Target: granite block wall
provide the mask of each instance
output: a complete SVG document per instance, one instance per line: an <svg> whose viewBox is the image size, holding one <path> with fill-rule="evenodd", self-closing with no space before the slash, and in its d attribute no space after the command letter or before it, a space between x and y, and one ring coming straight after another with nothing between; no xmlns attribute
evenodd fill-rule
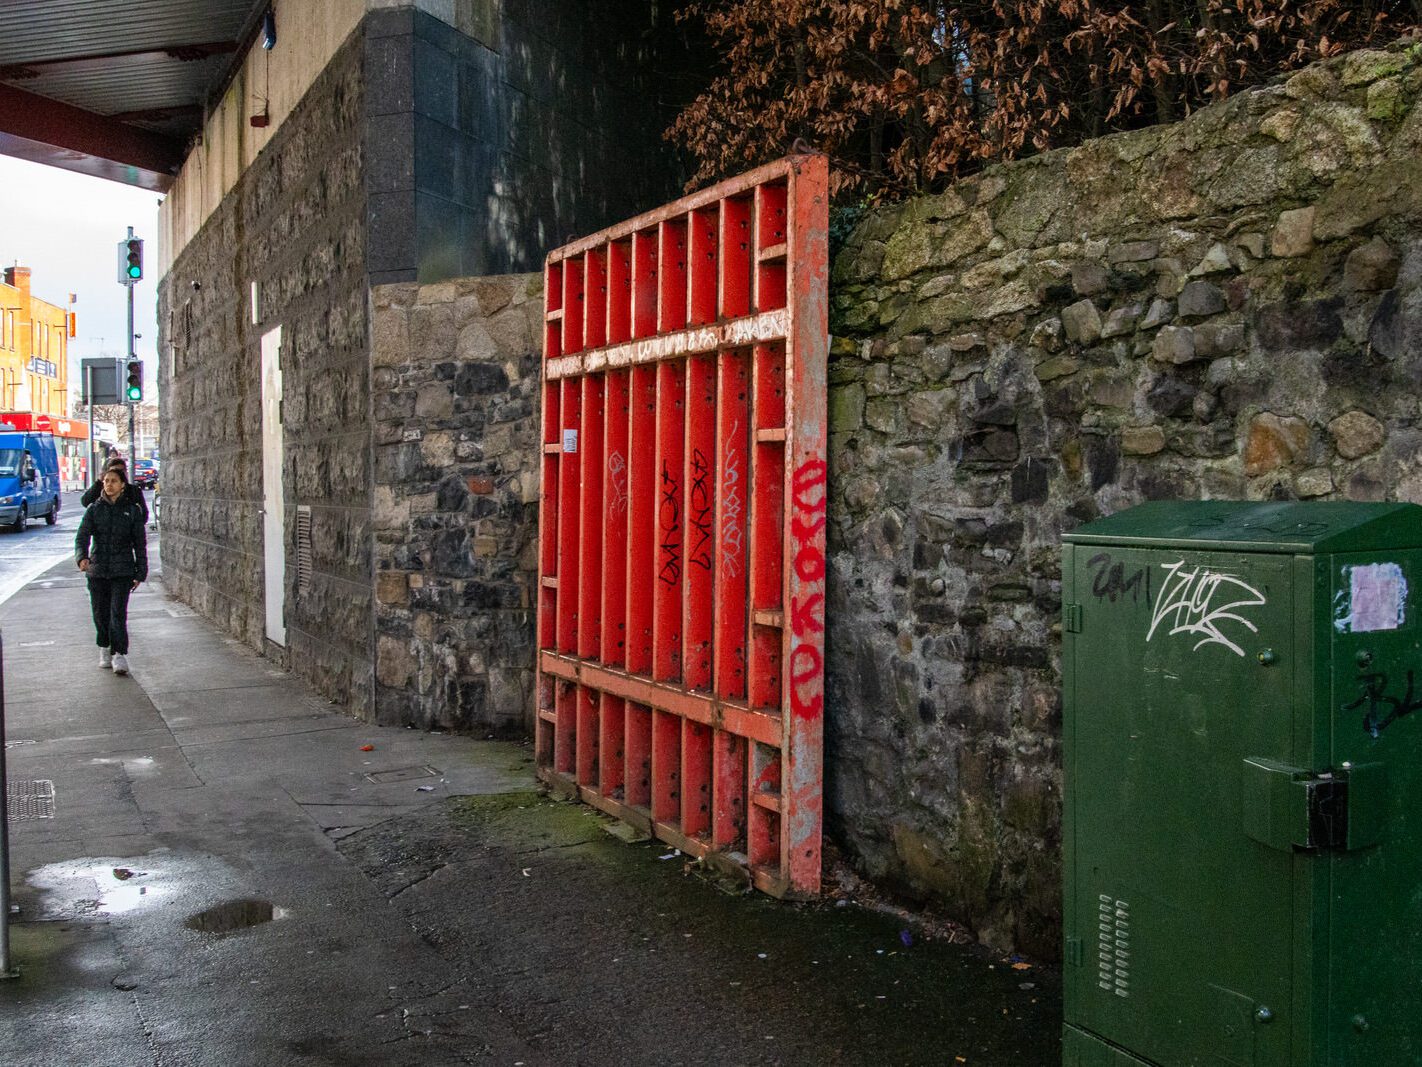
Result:
<svg viewBox="0 0 1422 1067"><path fill-rule="evenodd" d="M510 736L532 733L535 582L540 449L538 409L543 290L541 274L462 279L433 285L385 285L373 290L375 642L375 709L378 722Z"/></svg>
<svg viewBox="0 0 1422 1067"><path fill-rule="evenodd" d="M1419 48L1406 44L1338 58L1202 111L1177 125L1118 135L985 172L939 195L871 212L833 262L831 589L827 639L827 823L865 872L947 906L989 943L1054 957L1060 950L1060 534L1097 516L1154 498L1422 500L1422 114Z"/></svg>
<svg viewBox="0 0 1422 1067"><path fill-rule="evenodd" d="M367 113L366 151L370 173L370 269L373 283L420 282L539 269L546 251L678 196L685 174L660 134L676 116L679 84L671 75L687 63L688 47L666 11L616 0L539 4L524 0L474 0L457 6L453 24L411 8L371 13L366 20Z"/></svg>
<svg viewBox="0 0 1422 1067"><path fill-rule="evenodd" d="M265 650L358 715L371 707L370 416L363 151L364 83L360 35L353 35L203 229L183 250L160 285L160 395L164 453L162 553L167 587L252 647ZM265 642L260 337L278 324L282 327L285 451L287 645L284 649ZM296 582L296 511L303 504L312 512L312 572L304 589Z"/></svg>

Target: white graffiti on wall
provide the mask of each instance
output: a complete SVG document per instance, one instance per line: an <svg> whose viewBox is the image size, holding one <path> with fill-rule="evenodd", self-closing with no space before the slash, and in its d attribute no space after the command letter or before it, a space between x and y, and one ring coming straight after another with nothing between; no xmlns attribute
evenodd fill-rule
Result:
<svg viewBox="0 0 1422 1067"><path fill-rule="evenodd" d="M609 513L615 515L625 514L628 506L626 461L619 452L613 451L608 458Z"/></svg>
<svg viewBox="0 0 1422 1067"><path fill-rule="evenodd" d="M1264 606L1267 602L1265 595L1239 578L1197 567L1187 570L1185 562L1181 561L1161 565L1168 574L1156 599L1146 640L1150 641L1164 623L1169 635L1185 634L1200 637L1192 651L1210 644L1221 644L1241 657L1245 651L1222 631L1221 626L1228 622L1237 623L1256 634L1258 627L1239 612L1243 609Z"/></svg>

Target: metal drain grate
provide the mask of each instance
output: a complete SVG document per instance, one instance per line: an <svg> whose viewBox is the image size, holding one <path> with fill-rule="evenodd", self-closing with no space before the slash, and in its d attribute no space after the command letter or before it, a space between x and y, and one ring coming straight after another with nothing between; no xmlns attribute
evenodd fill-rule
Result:
<svg viewBox="0 0 1422 1067"><path fill-rule="evenodd" d="M55 817L55 794L53 782L49 780L16 780L8 783L6 793L7 799L8 821L15 822Z"/></svg>

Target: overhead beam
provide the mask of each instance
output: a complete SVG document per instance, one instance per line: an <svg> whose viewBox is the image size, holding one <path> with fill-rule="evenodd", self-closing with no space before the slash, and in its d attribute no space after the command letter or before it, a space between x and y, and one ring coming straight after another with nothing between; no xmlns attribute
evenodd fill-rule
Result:
<svg viewBox="0 0 1422 1067"><path fill-rule="evenodd" d="M188 119L201 118L204 112L203 106L196 104L181 105L120 112L104 116L113 121L129 123L134 122L160 122L177 118Z"/></svg>
<svg viewBox="0 0 1422 1067"><path fill-rule="evenodd" d="M0 153L101 177L164 193L172 184L183 157L182 145L175 140L78 108L0 83Z"/></svg>
<svg viewBox="0 0 1422 1067"><path fill-rule="evenodd" d="M184 61L195 61L235 52L238 46L237 41L221 41L189 44L158 46L78 56L62 56L10 63L0 66L0 81L13 81L35 78L55 67L77 70L108 67L116 59L163 57Z"/></svg>

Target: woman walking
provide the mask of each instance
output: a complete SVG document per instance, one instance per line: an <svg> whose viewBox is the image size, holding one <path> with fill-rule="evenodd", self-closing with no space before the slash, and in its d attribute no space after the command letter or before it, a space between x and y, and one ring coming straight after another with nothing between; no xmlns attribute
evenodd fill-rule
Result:
<svg viewBox="0 0 1422 1067"><path fill-rule="evenodd" d="M127 479L123 468L111 467L103 474L101 495L86 510L76 537L76 559L79 569L87 575L93 616L100 653L99 666L120 675L128 674L128 648L127 611L130 594L147 578L148 567L144 513L126 493Z"/></svg>
<svg viewBox="0 0 1422 1067"><path fill-rule="evenodd" d="M103 473L112 468L119 468L126 481L122 496L123 500L136 504L142 509L144 519L147 523L149 512L145 497L141 489L136 485L127 481L127 463L122 457L108 459L99 478L81 495L81 505L87 508L99 498L103 491Z"/></svg>

